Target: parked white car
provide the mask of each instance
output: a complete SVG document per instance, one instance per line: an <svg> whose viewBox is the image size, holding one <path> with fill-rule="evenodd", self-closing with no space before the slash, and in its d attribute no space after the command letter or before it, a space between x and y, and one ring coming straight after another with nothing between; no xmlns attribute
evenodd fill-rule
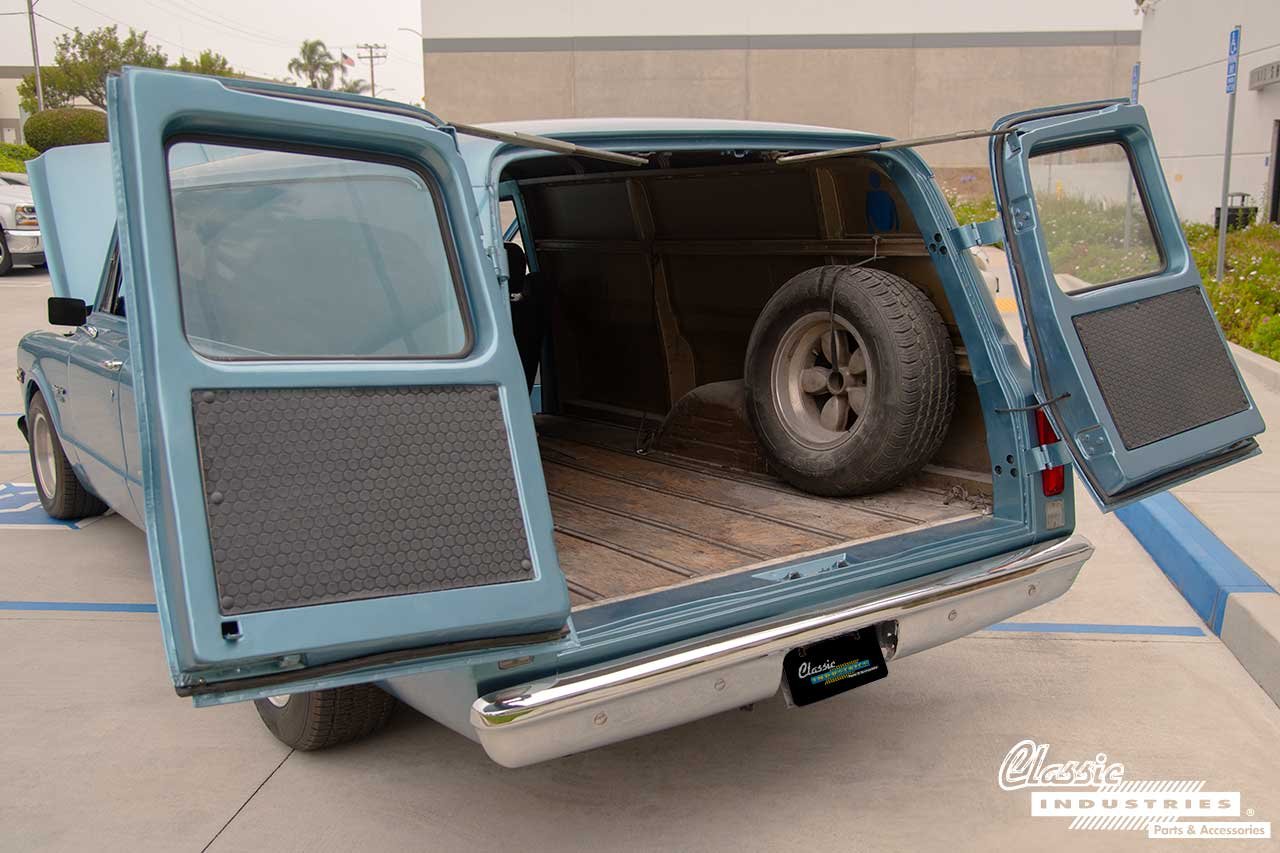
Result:
<svg viewBox="0 0 1280 853"><path fill-rule="evenodd" d="M33 199L26 174L2 172L0 176L0 276L5 275L16 265L44 266L45 261L44 248Z"/></svg>

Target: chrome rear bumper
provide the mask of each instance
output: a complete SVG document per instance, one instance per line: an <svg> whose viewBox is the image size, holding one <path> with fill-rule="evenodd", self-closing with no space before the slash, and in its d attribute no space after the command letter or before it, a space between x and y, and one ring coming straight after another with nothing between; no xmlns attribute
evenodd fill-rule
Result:
<svg viewBox="0 0 1280 853"><path fill-rule="evenodd" d="M477 738L494 761L509 767L518 767L647 734L774 696L781 684L783 655L790 649L880 623L896 622L896 657L902 657L976 631L1059 596L1068 589L1094 549L1084 537L1074 536L937 573L853 598L832 609L747 625L603 666L563 674L553 680L521 685L478 698L469 713Z"/></svg>

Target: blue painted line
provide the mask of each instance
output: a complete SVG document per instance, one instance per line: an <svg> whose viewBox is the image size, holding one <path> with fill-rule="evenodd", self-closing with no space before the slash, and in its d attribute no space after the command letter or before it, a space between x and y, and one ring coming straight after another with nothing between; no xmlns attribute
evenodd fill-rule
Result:
<svg viewBox="0 0 1280 853"><path fill-rule="evenodd" d="M1196 626L1169 626L1113 624L1027 622L1004 622L992 626L986 630L1006 632L1136 635L1195 636L1204 636L1204 630Z"/></svg>
<svg viewBox="0 0 1280 853"><path fill-rule="evenodd" d="M0 454L11 454L15 455L20 454L24 455L28 454L28 450L22 449L20 450L0 450Z"/></svg>
<svg viewBox="0 0 1280 853"><path fill-rule="evenodd" d="M24 413L18 412L0 412L0 417L19 417Z"/></svg>
<svg viewBox="0 0 1280 853"><path fill-rule="evenodd" d="M25 611L60 611L93 612L157 613L158 611L156 604L141 603L62 602L45 601L0 601L0 610Z"/></svg>
<svg viewBox="0 0 1280 853"><path fill-rule="evenodd" d="M1117 515L1214 633L1220 635L1228 596L1235 592L1276 592L1171 493L1163 493L1118 510Z"/></svg>

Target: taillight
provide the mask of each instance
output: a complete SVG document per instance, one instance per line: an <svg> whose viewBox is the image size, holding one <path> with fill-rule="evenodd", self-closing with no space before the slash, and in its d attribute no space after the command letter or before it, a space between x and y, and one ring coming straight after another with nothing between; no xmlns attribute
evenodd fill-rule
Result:
<svg viewBox="0 0 1280 853"><path fill-rule="evenodd" d="M1042 470L1042 490L1046 498L1062 494L1065 488L1065 466L1060 465ZM1038 445L1046 446L1057 443L1059 439L1043 409L1036 409L1035 414L1035 421L1037 441Z"/></svg>

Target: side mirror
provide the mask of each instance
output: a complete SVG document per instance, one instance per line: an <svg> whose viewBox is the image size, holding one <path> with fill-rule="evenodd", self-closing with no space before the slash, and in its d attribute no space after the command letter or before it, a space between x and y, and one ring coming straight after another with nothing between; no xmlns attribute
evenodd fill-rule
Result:
<svg viewBox="0 0 1280 853"><path fill-rule="evenodd" d="M49 297L48 302L48 320L52 325L77 327L85 324L89 313L86 303L82 299L67 297Z"/></svg>

